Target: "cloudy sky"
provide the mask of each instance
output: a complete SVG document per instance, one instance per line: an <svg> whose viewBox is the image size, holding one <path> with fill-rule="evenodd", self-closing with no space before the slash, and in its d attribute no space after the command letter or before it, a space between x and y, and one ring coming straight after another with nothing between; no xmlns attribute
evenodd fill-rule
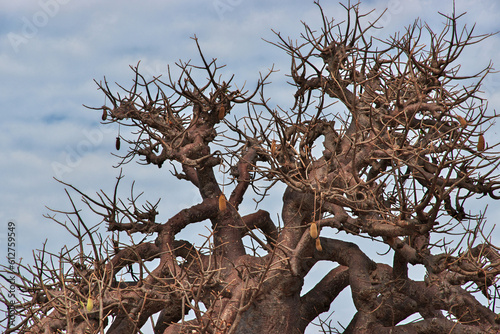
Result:
<svg viewBox="0 0 500 334"><path fill-rule="evenodd" d="M100 113L86 109L81 105L100 106L106 101L92 80L107 79L127 86L131 85L132 73L128 67L141 61L142 73L147 77L165 74L168 66L179 60L199 62L196 46L191 37L197 36L207 58L217 58L220 64L227 64L226 74L234 73L237 84L255 85L261 73L273 65L280 71L272 76L267 95L273 102L286 108L292 105L291 89L285 85L289 61L284 53L263 40L277 41L271 29L296 39L303 30L301 20L318 29L321 15L312 1L254 1L232 0L188 1L104 1L41 0L37 1L0 1L0 102L2 117L0 123L0 246L5 249L6 223L11 220L16 223L18 256L29 262L31 250L40 247L46 239L51 250L57 251L69 238L61 227L41 216L49 212L46 207L63 210L70 208L63 186L55 181L54 176L91 194L100 190L111 191L119 172L114 166L119 160L112 155L117 128L100 126ZM181 208L195 203L198 199L196 192L182 183L175 182L166 168L160 169L132 163L124 167L124 195L128 195L130 183L135 179L137 191L145 191L144 197L153 201L161 197L160 219L166 219ZM438 12L451 14L453 1L408 0L378 1L364 1L362 7L379 13L388 8L380 23L383 28L376 37L388 36L410 24L417 18L424 20L436 31L442 28L443 18ZM495 0L457 0L455 4L457 13L468 12L460 22L470 25L476 24L477 34L500 31L500 4ZM500 67L500 36L496 35L466 52L462 60L464 73L469 74L484 67L491 60ZM484 94L490 101L489 108L500 110L500 73L487 79ZM325 13L342 20L344 12L336 1L322 1ZM487 140L494 141L497 132L487 133ZM495 215L493 207L488 216L492 221Z"/></svg>

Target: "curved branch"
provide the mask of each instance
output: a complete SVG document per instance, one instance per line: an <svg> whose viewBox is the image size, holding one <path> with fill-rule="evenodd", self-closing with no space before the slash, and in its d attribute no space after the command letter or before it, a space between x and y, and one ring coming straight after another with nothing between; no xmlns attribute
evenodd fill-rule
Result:
<svg viewBox="0 0 500 334"><path fill-rule="evenodd" d="M317 317L320 314L327 311L330 307L332 302L344 288L349 285L349 268L345 266L338 266L330 271L329 273L308 292L300 298L300 321L298 325L300 331L304 331L311 321Z"/></svg>
<svg viewBox="0 0 500 334"><path fill-rule="evenodd" d="M229 201L237 211L239 206L243 200L243 197L251 182L251 177L249 172L250 168L254 165L257 158L257 151L255 147L250 147L244 155L240 159L237 165L238 175L237 180L237 184L230 197Z"/></svg>
<svg viewBox="0 0 500 334"><path fill-rule="evenodd" d="M263 232L266 237L268 245L274 245L279 236L278 231L275 225L270 216L269 212L262 210L256 212L242 217L244 223L246 227L250 230L259 229ZM247 232L242 230L242 236Z"/></svg>

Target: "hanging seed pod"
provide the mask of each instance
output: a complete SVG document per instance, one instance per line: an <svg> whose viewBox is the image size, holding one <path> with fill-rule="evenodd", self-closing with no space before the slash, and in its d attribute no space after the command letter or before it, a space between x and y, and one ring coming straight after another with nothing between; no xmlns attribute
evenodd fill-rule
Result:
<svg viewBox="0 0 500 334"><path fill-rule="evenodd" d="M318 237L316 240L316 247L317 251L321 252L323 250L321 244L320 240Z"/></svg>
<svg viewBox="0 0 500 334"><path fill-rule="evenodd" d="M225 196L222 192L221 195L219 197L219 211L223 212L224 211L226 210L226 203L227 201Z"/></svg>
<svg viewBox="0 0 500 334"><path fill-rule="evenodd" d="M465 128L466 127L468 123L467 122L464 118L459 115L457 115L457 118L462 128Z"/></svg>
<svg viewBox="0 0 500 334"><path fill-rule="evenodd" d="M219 109L218 118L220 120L221 120L225 117L226 113L224 105L221 105Z"/></svg>
<svg viewBox="0 0 500 334"><path fill-rule="evenodd" d="M106 121L107 117L107 113L106 109L103 109L102 120L102 121Z"/></svg>
<svg viewBox="0 0 500 334"><path fill-rule="evenodd" d="M310 236L314 239L318 238L318 228L316 222L312 222L310 228Z"/></svg>
<svg viewBox="0 0 500 334"><path fill-rule="evenodd" d="M86 308L88 312L91 312L93 309L93 301L91 297L89 295L87 302Z"/></svg>
<svg viewBox="0 0 500 334"><path fill-rule="evenodd" d="M276 152L276 140L273 139L271 143L271 155L274 156L275 156Z"/></svg>
<svg viewBox="0 0 500 334"><path fill-rule="evenodd" d="M484 151L485 147L485 140L483 134L480 134L478 140L477 147L477 151L480 152Z"/></svg>
<svg viewBox="0 0 500 334"><path fill-rule="evenodd" d="M118 136L117 135L115 144L116 150L120 150L120 137Z"/></svg>

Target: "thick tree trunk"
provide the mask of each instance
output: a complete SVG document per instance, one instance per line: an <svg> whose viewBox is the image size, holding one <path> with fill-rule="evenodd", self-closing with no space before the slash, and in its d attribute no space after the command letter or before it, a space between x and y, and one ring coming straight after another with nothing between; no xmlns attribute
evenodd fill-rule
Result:
<svg viewBox="0 0 500 334"><path fill-rule="evenodd" d="M266 333L286 333L295 334L304 332L299 328L300 312L300 308L297 307L300 301L299 295L291 296L283 296L279 297L274 295L268 295L263 299L253 304L242 314L239 322L237 325L237 330L233 333L259 334Z"/></svg>

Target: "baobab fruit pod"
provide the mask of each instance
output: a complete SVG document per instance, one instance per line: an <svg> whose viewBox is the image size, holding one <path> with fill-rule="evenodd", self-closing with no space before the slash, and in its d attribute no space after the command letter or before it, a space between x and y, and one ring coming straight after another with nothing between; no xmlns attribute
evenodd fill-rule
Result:
<svg viewBox="0 0 500 334"><path fill-rule="evenodd" d="M464 118L459 115L457 115L457 119L458 119L460 124L462 128L465 128L466 127L468 123L467 122Z"/></svg>
<svg viewBox="0 0 500 334"><path fill-rule="evenodd" d="M227 201L225 196L222 192L221 195L219 197L219 211L223 212L224 211L226 210L226 203Z"/></svg>
<svg viewBox="0 0 500 334"><path fill-rule="evenodd" d="M102 121L106 121L107 117L107 113L106 109L103 109L102 120Z"/></svg>
<svg viewBox="0 0 500 334"><path fill-rule="evenodd" d="M120 137L118 136L117 135L115 144L116 150L120 150Z"/></svg>
<svg viewBox="0 0 500 334"><path fill-rule="evenodd" d="M321 252L322 250L322 248L321 243L319 238L317 238L316 241L316 247L317 251Z"/></svg>
<svg viewBox="0 0 500 334"><path fill-rule="evenodd" d="M93 301L91 297L89 295L87 302L86 308L88 312L91 312L93 309Z"/></svg>
<svg viewBox="0 0 500 334"><path fill-rule="evenodd" d="M271 155L274 156L275 156L276 152L276 140L273 139L271 143Z"/></svg>
<svg viewBox="0 0 500 334"><path fill-rule="evenodd" d="M312 222L310 226L310 236L314 239L318 238L318 228L316 222Z"/></svg>
<svg viewBox="0 0 500 334"><path fill-rule="evenodd" d="M220 120L222 120L224 118L226 113L224 105L221 105L219 109L218 118Z"/></svg>
<svg viewBox="0 0 500 334"><path fill-rule="evenodd" d="M478 140L477 147L477 151L480 152L484 151L485 147L485 140L483 134L480 134Z"/></svg>

